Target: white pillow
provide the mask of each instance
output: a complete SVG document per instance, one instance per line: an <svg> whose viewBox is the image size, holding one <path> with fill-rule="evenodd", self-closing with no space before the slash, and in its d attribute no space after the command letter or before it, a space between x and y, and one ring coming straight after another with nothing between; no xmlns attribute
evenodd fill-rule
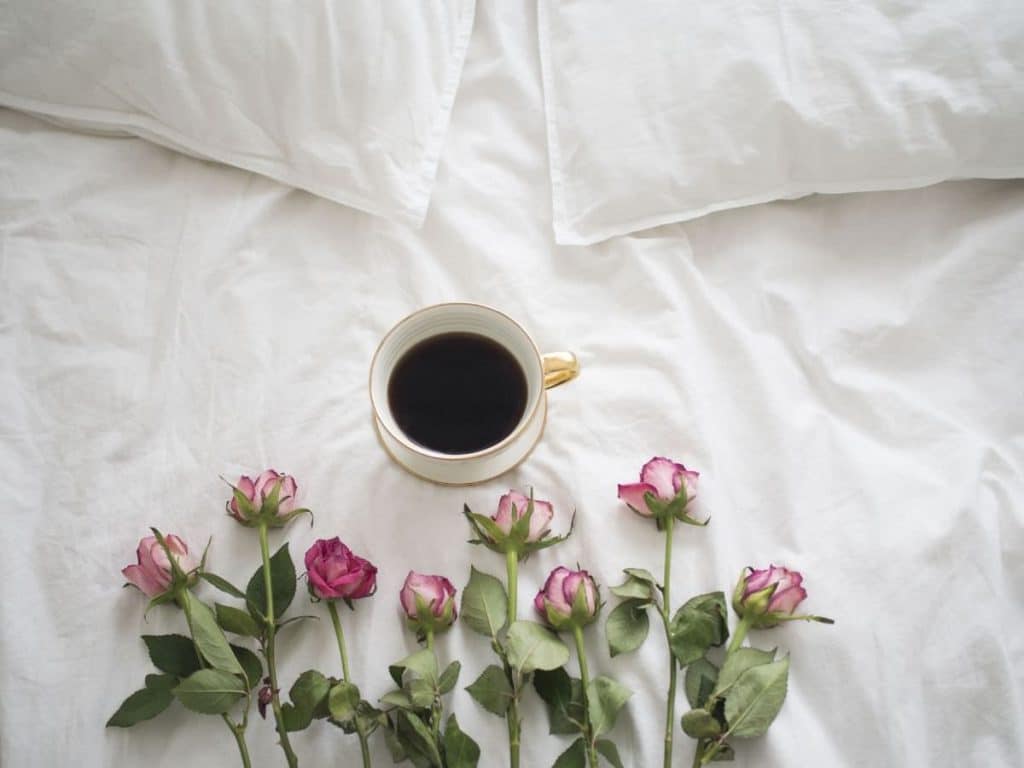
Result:
<svg viewBox="0 0 1024 768"><path fill-rule="evenodd" d="M476 0L388 0L322 0L316 3L269 0L9 0L0 3L0 105L103 131L120 130L196 155L244 168L362 210L419 225L424 217L472 26Z"/></svg>
<svg viewBox="0 0 1024 768"><path fill-rule="evenodd" d="M956 177L1004 178L1024 176L1024 0L711 0L663 2L624 0L538 0L556 238L560 244L588 244L616 235L727 208L820 192L844 192L917 187Z"/></svg>

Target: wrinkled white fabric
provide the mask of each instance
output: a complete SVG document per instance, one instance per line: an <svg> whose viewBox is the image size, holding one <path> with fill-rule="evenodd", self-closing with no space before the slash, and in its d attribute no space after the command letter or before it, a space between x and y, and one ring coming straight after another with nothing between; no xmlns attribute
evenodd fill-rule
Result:
<svg viewBox="0 0 1024 768"><path fill-rule="evenodd" d="M356 2L283 3L272 0L219 0L213 3L190 0L98 0L94 2L5 0L0 3L0 105L38 114L49 119L102 132L126 132L190 154L250 170L356 208L418 226L424 219L473 23L475 0Z"/></svg>
<svg viewBox="0 0 1024 768"><path fill-rule="evenodd" d="M409 569L449 575L461 591L471 565L500 575L501 558L470 546L461 505L489 514L506 488L533 488L556 505L555 532L578 510L576 533L566 544L534 555L520 570L522 614L552 566L581 564L607 589L628 565L661 570L662 537L615 500L616 482L631 482L651 455L669 455L702 472L697 512L713 517L708 528L677 531L673 599L732 585L742 566L780 563L804 572L808 610L835 617L836 626L794 625L751 635L751 642L793 654L788 700L766 738L735 743L740 766L1021 765L1024 761L1021 669L1024 665L1024 412L1020 400L1024 371L1024 184L964 181L916 191L817 197L740 209L580 249L553 244L535 19L512 4L481 6L426 225L419 233L244 172L192 160L141 141L79 135L0 111L0 465L4 470L4 544L0 567L0 763L9 766L236 766L235 744L220 719L173 710L130 730L103 729L105 720L151 669L138 634L183 630L180 612L162 607L143 620L144 599L120 586L138 540L154 524L200 547L212 536L209 565L238 584L258 563L257 537L225 516L226 477L271 466L294 473L317 520L272 535L272 547L288 539L297 562L314 538L337 535L380 567L378 595L343 613L356 680L370 700L390 689L386 666L416 647L400 621L398 591ZM370 356L392 322L426 303L460 299L492 303L522 320L545 350L572 348L583 362L580 379L551 392L547 433L526 463L504 477L467 490L430 485L401 472L384 456L373 433L366 390ZM636 691L613 733L628 767L660 765L666 675L665 644L656 623L639 653L609 659L599 624L586 635L592 673L612 675ZM462 691L493 658L484 639L460 627L437 640L441 658L462 660L463 676L448 705L485 750L481 768L505 765L505 726ZM340 666L324 607L309 605L300 592L292 611L322 618L282 634L278 652L284 685L312 666L337 675ZM335 728L320 725L293 738L302 766L357 765L358 744ZM526 696L524 766L548 766L570 741L548 735L541 702ZM254 716L249 736L255 766L284 765L270 724ZM693 743L677 730L676 765L690 765ZM375 765L391 765L382 741L373 739Z"/></svg>
<svg viewBox="0 0 1024 768"><path fill-rule="evenodd" d="M651 2L624 0L539 0L556 238L559 243L582 244L723 209L810 194L912 188L954 178L1018 178L1024 175L1024 6L1019 0L908 2L904 0L738 0Z"/></svg>

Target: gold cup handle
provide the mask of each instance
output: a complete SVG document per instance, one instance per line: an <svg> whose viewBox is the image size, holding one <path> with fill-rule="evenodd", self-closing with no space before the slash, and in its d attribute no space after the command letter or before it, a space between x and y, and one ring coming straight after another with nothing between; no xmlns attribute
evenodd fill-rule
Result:
<svg viewBox="0 0 1024 768"><path fill-rule="evenodd" d="M563 352L551 353L542 355L542 364L545 389L550 389L572 380L579 375L580 364L575 354L567 351Z"/></svg>

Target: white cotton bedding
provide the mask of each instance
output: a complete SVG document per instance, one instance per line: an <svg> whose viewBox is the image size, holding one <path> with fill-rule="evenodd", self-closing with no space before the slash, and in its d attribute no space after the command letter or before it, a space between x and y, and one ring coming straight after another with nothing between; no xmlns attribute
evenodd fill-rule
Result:
<svg viewBox="0 0 1024 768"><path fill-rule="evenodd" d="M0 460L5 479L0 587L0 765L13 767L233 765L237 757L221 721L174 710L131 730L103 729L104 721L149 669L140 634L181 630L179 614L158 608L144 621L142 598L121 588L120 571L151 524L201 545L211 534L210 565L238 583L256 567L257 539L224 515L225 477L270 465L296 474L316 521L273 536L299 554L316 538L338 535L380 566L380 592L346 616L351 654L364 695L374 699L390 687L385 666L414 648L398 616L397 591L408 569L448 574L461 589L471 565L499 573L498 557L467 545L462 502L487 513L506 487L531 487L556 504L558 529L579 509L571 541L531 558L520 575L520 605L525 607L551 566L580 562L607 587L625 566L661 567L660 534L616 503L615 483L630 481L650 455L671 455L702 472L698 510L713 518L709 528L680 531L672 587L677 597L731 586L742 566L777 562L805 572L809 610L835 617L836 626L790 625L752 638L793 655L788 699L767 738L736 744L737 766L1018 766L1024 763L1024 401L1024 182L955 182L920 190L808 198L724 212L583 248L554 245L535 22L515 7L480 8L425 227L417 232L245 172L191 159L141 141L76 134L15 113L0 111ZM372 429L366 389L368 363L379 338L402 315L425 304L458 298L494 304L522 320L544 349L575 349L584 366L580 379L552 392L546 435L528 461L506 476L467 490L429 485L398 470L380 450ZM591 666L636 690L614 733L627 767L660 763L666 650L656 630L639 653L610 660L597 627L587 636ZM486 768L505 762L505 728L461 690L491 659L483 639L458 627L438 642L442 657L462 659L464 679L450 701L464 729L481 742ZM281 639L280 672L288 682L306 668L336 669L334 640L324 622ZM322 725L293 738L303 766L354 765L359 745ZM524 766L548 766L569 741L548 735L541 704L531 693L526 708ZM256 719L249 732L256 766L283 765L270 724ZM690 765L692 743L678 731L677 765ZM376 740L375 764L390 765L382 740Z"/></svg>

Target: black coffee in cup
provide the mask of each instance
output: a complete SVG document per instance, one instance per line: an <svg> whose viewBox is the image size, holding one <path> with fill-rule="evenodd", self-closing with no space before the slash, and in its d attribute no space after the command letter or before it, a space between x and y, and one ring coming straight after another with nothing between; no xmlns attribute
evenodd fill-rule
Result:
<svg viewBox="0 0 1024 768"><path fill-rule="evenodd" d="M527 404L527 382L525 373L515 356L502 345L484 335L458 332L440 334L421 341L406 351L393 367L388 383L388 402L395 421L408 438L425 448L447 454L465 454L483 450L500 442L513 432L522 419Z"/></svg>

